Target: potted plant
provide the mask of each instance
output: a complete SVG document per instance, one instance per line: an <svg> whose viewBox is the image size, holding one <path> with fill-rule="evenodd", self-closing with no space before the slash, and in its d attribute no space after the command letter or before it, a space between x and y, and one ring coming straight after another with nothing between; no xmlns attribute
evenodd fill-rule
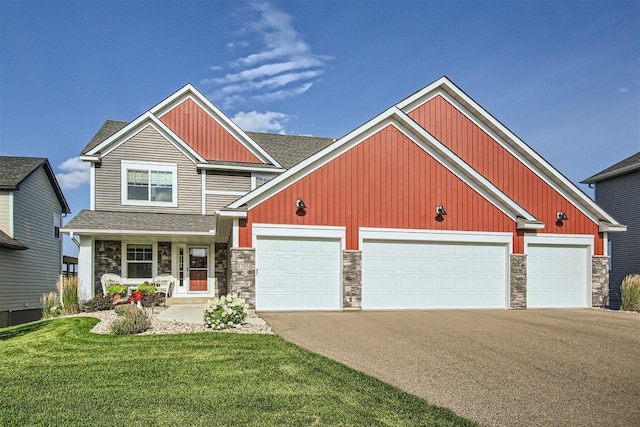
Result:
<svg viewBox="0 0 640 427"><path fill-rule="evenodd" d="M109 284L111 285L107 285L106 290L108 295L109 295L114 299L119 299L126 294L126 289L123 285L119 284Z"/></svg>
<svg viewBox="0 0 640 427"><path fill-rule="evenodd" d="M147 295L153 294L158 289L153 285L149 284L148 282L144 282L144 283L138 286L137 290L142 292Z"/></svg>

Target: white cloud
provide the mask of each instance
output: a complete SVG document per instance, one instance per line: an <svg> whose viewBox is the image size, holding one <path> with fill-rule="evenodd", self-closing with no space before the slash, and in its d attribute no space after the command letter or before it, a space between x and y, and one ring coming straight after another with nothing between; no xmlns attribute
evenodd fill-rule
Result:
<svg viewBox="0 0 640 427"><path fill-rule="evenodd" d="M238 112L232 119L239 127L246 131L277 133L284 133L284 123L289 120L290 116L284 113L268 111L264 113L260 113L256 111L249 112Z"/></svg>
<svg viewBox="0 0 640 427"><path fill-rule="evenodd" d="M258 19L247 24L241 33L243 37L257 34L264 45L257 51L230 61L225 67L217 66L209 67L212 72L228 71L223 75L202 79L199 84L215 86L210 95L213 101L227 108L239 105L249 100L256 102L266 102L284 99L300 95L312 87L318 77L324 73L331 56L314 54L309 46L294 28L291 16L268 3L251 3L250 8L259 14ZM227 48L231 50L237 47L248 48L250 44L243 40L235 40L227 44Z"/></svg>
<svg viewBox="0 0 640 427"><path fill-rule="evenodd" d="M617 90L618 93L627 93L631 91L632 89L636 89L639 87L639 83L637 80L633 80L628 84L622 87Z"/></svg>
<svg viewBox="0 0 640 427"><path fill-rule="evenodd" d="M76 189L81 185L89 182L90 176L90 165L79 158L81 157L74 157L65 161L57 167L66 172L56 174L56 177L60 185L63 190L71 190Z"/></svg>

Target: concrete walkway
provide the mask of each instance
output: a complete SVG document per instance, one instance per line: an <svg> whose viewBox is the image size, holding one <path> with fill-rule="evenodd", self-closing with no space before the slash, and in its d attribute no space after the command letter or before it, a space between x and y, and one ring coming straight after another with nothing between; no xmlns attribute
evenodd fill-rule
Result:
<svg viewBox="0 0 640 427"><path fill-rule="evenodd" d="M488 426L636 426L640 417L640 314L586 309L581 310L469 310L326 312L259 312L275 332L289 341L357 369L426 399L430 403L450 408L460 415Z"/></svg>
<svg viewBox="0 0 640 427"><path fill-rule="evenodd" d="M158 320L164 321L185 323L202 324L204 323L203 318L204 304L182 304L178 305L171 305L157 316ZM254 317L245 317L245 322L249 324L263 325L267 323L263 319Z"/></svg>

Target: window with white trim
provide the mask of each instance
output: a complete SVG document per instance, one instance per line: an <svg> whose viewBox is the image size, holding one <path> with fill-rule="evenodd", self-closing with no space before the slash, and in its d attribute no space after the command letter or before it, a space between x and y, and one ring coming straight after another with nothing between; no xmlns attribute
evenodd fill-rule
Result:
<svg viewBox="0 0 640 427"><path fill-rule="evenodd" d="M132 162L122 161L122 204L127 205L140 205L177 207L177 165L173 164L169 164L146 162Z"/></svg>
<svg viewBox="0 0 640 427"><path fill-rule="evenodd" d="M271 175L253 174L252 179L252 189L253 189L257 188L271 180L276 175Z"/></svg>
<svg viewBox="0 0 640 427"><path fill-rule="evenodd" d="M127 278L149 278L153 277L153 244L126 244L126 264Z"/></svg>

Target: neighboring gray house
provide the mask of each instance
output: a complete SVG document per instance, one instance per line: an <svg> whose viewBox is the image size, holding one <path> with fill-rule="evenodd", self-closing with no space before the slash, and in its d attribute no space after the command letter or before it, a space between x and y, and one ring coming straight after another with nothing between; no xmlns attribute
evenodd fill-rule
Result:
<svg viewBox="0 0 640 427"><path fill-rule="evenodd" d="M621 295L620 289L623 278L630 274L640 274L640 151L583 181L591 186L595 186L595 194L596 202L619 221L627 225L627 233L610 234L609 238L611 262L610 281L610 308L619 310Z"/></svg>
<svg viewBox="0 0 640 427"><path fill-rule="evenodd" d="M62 257L62 238L60 231L62 216L70 212L69 208L51 167L47 159L41 158L0 156L0 328L41 318L41 294L56 291L56 283L61 273Z"/></svg>

